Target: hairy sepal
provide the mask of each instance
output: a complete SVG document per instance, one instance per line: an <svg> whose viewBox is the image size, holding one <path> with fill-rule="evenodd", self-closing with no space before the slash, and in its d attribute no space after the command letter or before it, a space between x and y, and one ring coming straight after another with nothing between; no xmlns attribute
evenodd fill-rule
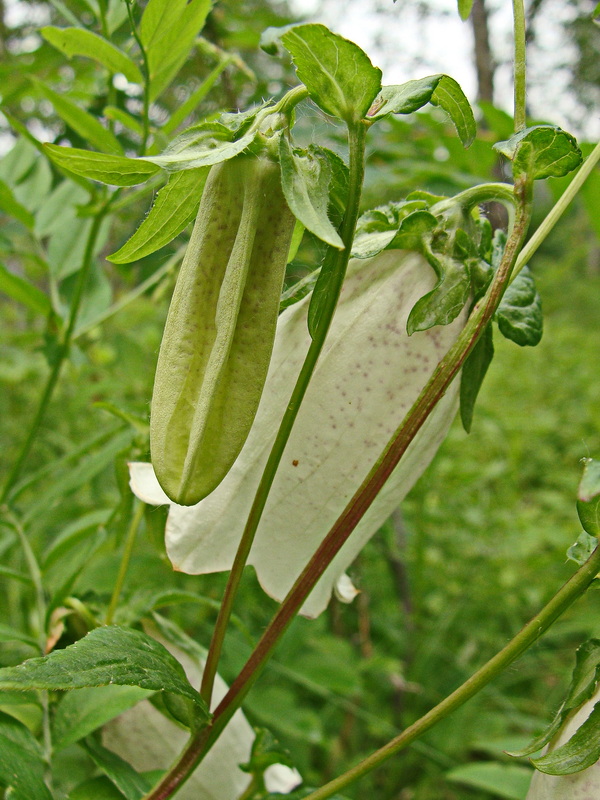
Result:
<svg viewBox="0 0 600 800"><path fill-rule="evenodd" d="M426 383L434 369L456 339L466 320L465 310L450 324L406 335L407 316L417 300L436 285L436 275L423 256L403 251L386 251L371 259L351 260L332 327L278 470L249 558L265 591L280 602L358 487ZM171 507L166 530L167 552L177 570L193 574L230 570L243 527L280 420L309 345L307 314L310 296L281 313L265 391L254 424L242 452L218 489L194 508ZM304 604L302 614L315 617L327 606L333 587L368 540L395 509L433 458L456 412L458 384L453 384L422 428L378 496ZM132 488L145 502L165 502L145 465L132 465Z"/></svg>
<svg viewBox="0 0 600 800"><path fill-rule="evenodd" d="M253 422L266 377L273 344L286 261L295 221L282 195L279 166L268 159L243 155L214 166L208 177L196 221L171 302L158 360L151 409L151 456L157 478L170 500L183 505L196 504L218 486L239 454Z"/></svg>

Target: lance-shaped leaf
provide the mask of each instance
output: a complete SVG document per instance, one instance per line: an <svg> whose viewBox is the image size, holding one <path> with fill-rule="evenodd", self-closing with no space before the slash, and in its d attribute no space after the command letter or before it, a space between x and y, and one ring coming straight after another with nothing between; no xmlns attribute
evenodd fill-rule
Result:
<svg viewBox="0 0 600 800"><path fill-rule="evenodd" d="M107 257L109 261L119 264L126 263L145 257L169 243L193 220L197 213L209 167L178 172L171 176L167 184L158 193L155 202L148 215L133 235L118 251Z"/></svg>
<svg viewBox="0 0 600 800"><path fill-rule="evenodd" d="M130 186L145 182L153 175L159 172L161 168L146 160L99 153L81 149L66 147L50 144L45 144L44 149L49 158L59 166L78 175L110 185L123 186Z"/></svg>
<svg viewBox="0 0 600 800"><path fill-rule="evenodd" d="M449 114L465 147L470 145L476 135L476 125L471 107L459 84L449 76L442 74L436 74L425 78L409 81L400 85L384 86L369 109L368 118L373 120L382 118L391 113L398 114L407 114L415 112L429 102L440 107Z"/></svg>
<svg viewBox="0 0 600 800"><path fill-rule="evenodd" d="M582 526L586 532L592 536L596 537L600 536L600 461L588 458L584 460L584 472L578 490L577 510Z"/></svg>
<svg viewBox="0 0 600 800"><path fill-rule="evenodd" d="M370 260L351 260L328 340L303 402L274 483L249 558L266 593L281 600L375 462L439 362L456 339L465 321L466 310L450 325L406 336L406 322L411 308L436 282L435 274L422 255L389 250ZM178 570L194 574L229 570L281 417L310 343L306 320L310 298L306 297L280 314L269 373L258 412L244 448L219 487L194 508L171 505L166 533L168 555ZM370 508L302 607L304 615L315 616L326 607L333 589L357 554L400 502L429 463L445 435L456 410L458 387L451 386ZM158 504L169 502L157 484L150 465L132 465L132 488L141 499Z"/></svg>
<svg viewBox="0 0 600 800"><path fill-rule="evenodd" d="M533 180L551 177L563 177L582 163L582 154L574 137L557 126L541 125L524 129L507 140L496 144L494 148L513 162L513 173L516 178L524 174Z"/></svg>
<svg viewBox="0 0 600 800"><path fill-rule="evenodd" d="M47 656L31 659L18 666L0 669L0 689L59 689L63 690L111 685L134 686L170 694L185 701L188 718L186 722L194 727L205 725L210 718L205 704L198 693L189 683L179 662L153 638L136 630L114 626L108 626L93 630L84 638L63 650L54 651Z"/></svg>
<svg viewBox="0 0 600 800"><path fill-rule="evenodd" d="M332 32L319 23L294 26L281 36L282 43L292 56L298 77L305 85L312 99L322 110L351 124L363 119L381 88L381 70L373 66L367 55L356 44Z"/></svg>
<svg viewBox="0 0 600 800"><path fill-rule="evenodd" d="M331 180L331 170L329 159L318 147L312 146L304 151L293 150L286 136L280 136L280 160L283 191L289 207L296 217L305 227L323 241L338 249L344 249L341 238L328 217L329 195L329 188Z"/></svg>
<svg viewBox="0 0 600 800"><path fill-rule="evenodd" d="M239 154L251 144L257 133L257 129L251 128L234 138L234 133L224 124L217 122L213 123L202 123L177 137L162 154L155 156L147 156L147 160L164 168L175 171L193 169L214 165L230 159Z"/></svg>
<svg viewBox="0 0 600 800"><path fill-rule="evenodd" d="M23 724L12 717L0 712L0 784L6 791L5 796L17 800L52 800L52 796L44 782L44 777L46 770L46 765L40 745L31 733Z"/></svg>
<svg viewBox="0 0 600 800"><path fill-rule="evenodd" d="M143 84L143 77L138 67L130 57L101 36L91 31L73 27L61 28L53 26L46 26L39 31L45 39L69 58L76 56L82 56L96 61L114 73L122 73L130 82Z"/></svg>
<svg viewBox="0 0 600 800"><path fill-rule="evenodd" d="M470 15L472 8L473 4L473 0L458 0L458 9L460 16L463 21L466 21Z"/></svg>
<svg viewBox="0 0 600 800"><path fill-rule="evenodd" d="M466 432L470 433L475 404L480 389L494 354L492 324L488 324L463 365L460 381L460 413L463 426Z"/></svg>
<svg viewBox="0 0 600 800"><path fill-rule="evenodd" d="M541 299L530 271L526 266L517 276L507 289L496 312L496 319L499 329L504 336L522 346L536 346L541 339L543 331L543 321Z"/></svg>

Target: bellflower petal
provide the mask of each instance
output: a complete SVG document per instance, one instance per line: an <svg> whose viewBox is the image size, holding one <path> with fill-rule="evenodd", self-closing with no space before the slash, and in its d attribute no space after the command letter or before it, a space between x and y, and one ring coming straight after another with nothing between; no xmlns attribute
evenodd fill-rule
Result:
<svg viewBox="0 0 600 800"><path fill-rule="evenodd" d="M371 259L351 261L332 326L282 459L249 558L265 591L280 602L372 466L437 365L459 335L466 318L466 310L451 324L407 336L405 323L414 304L436 284L436 275L422 256L400 251L385 251ZM307 314L310 296L282 312L265 389L253 427L239 457L219 487L195 507L171 506L166 527L167 552L176 570L194 574L229 570L276 431L309 345ZM430 416L370 508L324 574L301 610L307 616L317 616L326 606L337 581L378 528L395 509L431 461L446 434L457 408L458 386L455 382ZM140 468L134 466L132 483L135 493Z"/></svg>

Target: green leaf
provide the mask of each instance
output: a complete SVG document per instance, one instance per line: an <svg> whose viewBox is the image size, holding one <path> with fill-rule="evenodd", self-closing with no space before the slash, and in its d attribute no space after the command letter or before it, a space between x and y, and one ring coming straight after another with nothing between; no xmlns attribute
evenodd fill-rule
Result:
<svg viewBox="0 0 600 800"><path fill-rule="evenodd" d="M447 780L490 793L495 797L507 800L524 800L532 777L532 769L522 766L510 765L494 762L486 763L473 763L451 769L445 776Z"/></svg>
<svg viewBox="0 0 600 800"><path fill-rule="evenodd" d="M324 309L327 307L329 298L333 289L333 285L336 277L334 269L336 262L336 256L334 250L328 250L316 281L310 300L307 322L309 333L312 339L318 337L320 326L322 322Z"/></svg>
<svg viewBox="0 0 600 800"><path fill-rule="evenodd" d="M43 657L29 660L18 666L0 669L0 688L15 689L71 689L112 685L138 686L144 689L164 692L186 699L190 716L188 722L196 726L203 726L211 719L206 705L196 690L191 687L180 664L163 646L150 636L136 630L114 626L108 626L95 629L74 644Z"/></svg>
<svg viewBox="0 0 600 800"><path fill-rule="evenodd" d="M565 744L553 751L531 761L537 769L544 773L554 775L569 775L585 769L596 763L600 757L600 703L597 703L588 718L570 739Z"/></svg>
<svg viewBox="0 0 600 800"><path fill-rule="evenodd" d="M18 201L10 187L4 181L0 180L0 211L7 215L11 216L19 221L27 228L31 230L34 224L34 220L33 216L27 208Z"/></svg>
<svg viewBox="0 0 600 800"><path fill-rule="evenodd" d="M27 728L20 722L8 715L0 712L0 785L6 788L6 796L16 800L52 800L52 797L44 782L44 776L46 768L39 744Z"/></svg>
<svg viewBox="0 0 600 800"><path fill-rule="evenodd" d="M212 6L211 0L149 0L141 19L140 32L141 40L147 53L150 82L150 101L155 100L158 96L171 82L188 57L198 35Z"/></svg>
<svg viewBox="0 0 600 800"><path fill-rule="evenodd" d="M52 724L52 736L53 750L57 752L84 738L107 722L144 699L152 695L152 691L133 686L110 685L110 686L85 688L66 693L56 709Z"/></svg>
<svg viewBox="0 0 600 800"><path fill-rule="evenodd" d="M140 120L130 114L124 110L114 106L104 106L103 112L103 116L107 119L115 121L139 136L143 136L143 126Z"/></svg>
<svg viewBox="0 0 600 800"><path fill-rule="evenodd" d="M69 59L75 56L82 56L96 61L113 73L123 73L129 82L143 84L143 77L138 67L130 57L101 36L88 30L73 27L61 28L53 26L46 26L39 31L48 42L66 55Z"/></svg>
<svg viewBox="0 0 600 800"><path fill-rule="evenodd" d="M313 101L325 112L353 124L363 119L381 88L381 70L373 66L368 57L357 45L330 31L320 23L296 26L282 35L281 41L292 56L295 64L298 77L305 85Z"/></svg>
<svg viewBox="0 0 600 800"><path fill-rule="evenodd" d="M535 282L528 268L526 266L508 287L495 314L499 329L504 336L522 346L536 346L541 339L543 331L543 321L541 299L536 288Z"/></svg>
<svg viewBox="0 0 600 800"><path fill-rule="evenodd" d="M585 702L591 698L596 688L597 683L600 677L600 640L592 638L579 647L576 654L576 663L574 668L570 685L565 699L549 726L524 749L507 753L514 757L522 757L530 755L542 749L556 734L571 711L578 708Z"/></svg>
<svg viewBox="0 0 600 800"><path fill-rule="evenodd" d="M44 204L40 207L35 216L35 233L38 238L50 235L57 229L61 228L66 222L75 220L78 215L78 207L86 204L90 198L90 193L70 180L63 180L53 190Z"/></svg>
<svg viewBox="0 0 600 800"><path fill-rule="evenodd" d="M230 159L242 152L251 144L257 134L255 129L248 130L238 138L232 140L233 132L224 124L216 122L214 123L202 123L184 132L174 140L164 152L157 156L149 156L145 159L169 170L186 170L213 165Z"/></svg>
<svg viewBox="0 0 600 800"><path fill-rule="evenodd" d="M476 125L472 109L459 84L453 78L443 74L431 98L431 103L443 109L450 117L464 146L469 147L476 135Z"/></svg>
<svg viewBox="0 0 600 800"><path fill-rule="evenodd" d="M34 312L45 316L49 314L51 309L51 304L47 295L35 286L25 279L10 272L4 265L0 264L0 291L4 293L8 296L24 305Z"/></svg>
<svg viewBox="0 0 600 800"><path fill-rule="evenodd" d="M417 301L409 315L407 323L407 331L409 335L420 330L426 330L436 325L446 325L456 318L468 300L470 289L470 279L468 267L464 262L445 254L428 251L426 255L430 264L434 269L438 277L438 282L434 288Z"/></svg>
<svg viewBox="0 0 600 800"><path fill-rule="evenodd" d="M60 167L87 178L111 185L120 186L132 186L144 182L159 171L159 167L149 161L141 159L134 159L123 156L107 155L91 151L49 144L45 144L44 149L50 159Z"/></svg>
<svg viewBox="0 0 600 800"><path fill-rule="evenodd" d="M59 94L38 80L34 80L34 84L42 95L51 102L58 116L80 136L101 151L116 154L122 154L123 148L114 134L102 125L98 119L64 96Z"/></svg>
<svg viewBox="0 0 600 800"><path fill-rule="evenodd" d="M556 126L542 125L528 128L516 134L506 141L495 143L494 148L513 162L513 173L516 179L522 175L527 175L532 180L550 177L562 177L577 167L582 161L582 154L574 137Z"/></svg>
<svg viewBox="0 0 600 800"><path fill-rule="evenodd" d="M152 787L148 780L138 773L132 766L117 755L90 738L84 743L84 748L96 765L111 781L127 800L141 800Z"/></svg>
<svg viewBox="0 0 600 800"><path fill-rule="evenodd" d="M422 236L433 229L437 223L436 217L424 209L425 202L421 200L409 200L411 201L393 202L366 212L359 218L352 248L352 257L363 258L372 257L388 247L392 249L413 249L419 252L423 249L421 244Z"/></svg>
<svg viewBox="0 0 600 800"><path fill-rule="evenodd" d="M472 8L473 4L473 0L458 0L458 8L459 14L462 20L465 21L467 20L471 13Z"/></svg>
<svg viewBox="0 0 600 800"><path fill-rule="evenodd" d="M280 139L280 157L282 186L285 197L292 212L305 227L323 241L336 248L343 249L344 245L341 238L328 218L329 188L331 180L331 169L329 160L320 148L311 145L306 151L293 150L286 136L282 135Z"/></svg>
<svg viewBox="0 0 600 800"><path fill-rule="evenodd" d="M488 323L480 338L464 363L461 374L460 395L460 413L463 426L466 432L470 434L474 409L478 394L494 354L492 325Z"/></svg>
<svg viewBox="0 0 600 800"><path fill-rule="evenodd" d="M47 255L47 262L51 275L57 280L62 280L78 272L82 265L93 221L91 217L75 218L66 213L65 219L59 222L48 242ZM111 221L108 217L102 224L94 248L94 257L102 250L106 243L110 231Z"/></svg>
<svg viewBox="0 0 600 800"><path fill-rule="evenodd" d="M585 563L592 554L598 545L598 541L597 537L589 534L586 531L582 531L575 543L570 546L567 551L567 558L581 566Z"/></svg>
<svg viewBox="0 0 600 800"><path fill-rule="evenodd" d="M88 779L70 791L68 800L123 800L124 796L105 776Z"/></svg>
<svg viewBox="0 0 600 800"><path fill-rule="evenodd" d="M588 458L584 460L584 471L578 489L577 511L583 528L590 535L596 537L600 536L600 461Z"/></svg>
<svg viewBox="0 0 600 800"><path fill-rule="evenodd" d="M121 264L140 259L156 251L170 242L196 217L209 167L203 167L178 172L172 175L167 183L158 193L154 204L148 215L133 235L118 251L107 257L110 262Z"/></svg>

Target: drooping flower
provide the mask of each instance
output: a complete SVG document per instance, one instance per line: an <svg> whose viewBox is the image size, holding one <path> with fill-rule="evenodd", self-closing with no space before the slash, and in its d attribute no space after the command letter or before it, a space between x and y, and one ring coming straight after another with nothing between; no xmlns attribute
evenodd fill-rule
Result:
<svg viewBox="0 0 600 800"><path fill-rule="evenodd" d="M249 558L265 591L280 602L370 469L436 367L456 339L466 320L465 310L450 324L406 335L407 316L417 301L434 287L437 278L426 260L418 254L389 250L369 259L351 261L332 326L278 470ZM309 345L307 314L310 296L281 313L269 372L259 409L246 444L222 484L195 507L172 505L157 483L150 464L131 464L131 487L140 499L153 504L171 504L166 529L167 552L176 570L194 574L230 570L247 516L276 432ZM316 616L326 607L335 586L348 602L353 594L344 573L361 549L407 494L432 459L445 436L457 408L458 388L456 382L439 402L376 499L322 577L302 608L303 615Z"/></svg>

